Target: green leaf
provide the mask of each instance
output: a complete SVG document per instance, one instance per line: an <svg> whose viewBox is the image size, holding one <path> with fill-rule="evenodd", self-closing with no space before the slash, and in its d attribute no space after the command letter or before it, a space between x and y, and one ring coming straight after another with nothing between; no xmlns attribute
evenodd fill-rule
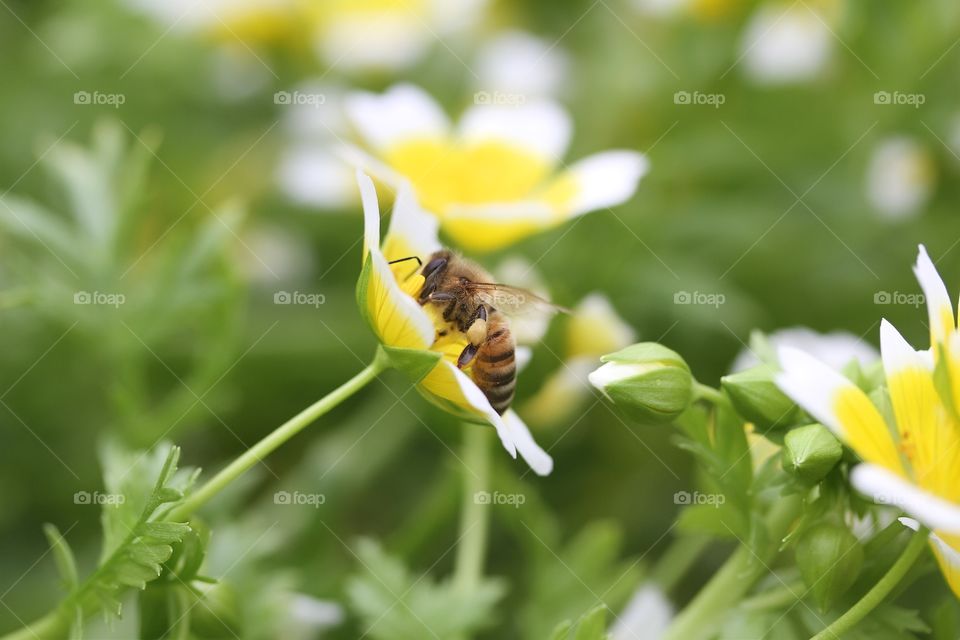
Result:
<svg viewBox="0 0 960 640"><path fill-rule="evenodd" d="M75 560L71 549L65 539L54 524L44 524L44 532L50 544L58 571L67 589L72 590L76 588L78 584L78 574Z"/></svg>
<svg viewBox="0 0 960 640"><path fill-rule="evenodd" d="M529 595L520 615L522 638L546 638L556 631L558 619L565 613L591 610L597 603L597 594L604 594L603 601L613 609L624 605L640 582L644 569L637 562L622 556L623 532L619 524L611 521L598 521L588 525L555 553L538 543L533 548Z"/></svg>
<svg viewBox="0 0 960 640"><path fill-rule="evenodd" d="M609 637L606 632L606 615L608 610L604 604L593 609L586 614L580 617L576 624L568 620L557 625L550 636L550 640L605 640Z"/></svg>
<svg viewBox="0 0 960 640"><path fill-rule="evenodd" d="M375 640L418 640L435 636L448 640L466 640L494 621L494 606L504 593L505 587L501 581L487 578L469 592L453 585L451 581L436 582L430 578L412 575L400 561L388 555L373 541L361 540L355 549L364 571L348 580L347 593L351 608L364 620L366 635Z"/></svg>

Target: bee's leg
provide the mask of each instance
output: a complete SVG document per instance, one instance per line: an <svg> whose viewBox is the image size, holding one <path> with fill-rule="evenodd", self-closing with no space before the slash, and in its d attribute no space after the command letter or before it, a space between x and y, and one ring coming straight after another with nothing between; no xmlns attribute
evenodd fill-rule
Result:
<svg viewBox="0 0 960 640"><path fill-rule="evenodd" d="M478 347L472 344L468 344L463 350L460 355L457 362L457 367L461 369L469 364L473 359L477 353Z"/></svg>
<svg viewBox="0 0 960 640"><path fill-rule="evenodd" d="M487 313L485 305L481 304L477 308L470 323L466 326L466 333L471 345L478 346L486 340L487 334Z"/></svg>

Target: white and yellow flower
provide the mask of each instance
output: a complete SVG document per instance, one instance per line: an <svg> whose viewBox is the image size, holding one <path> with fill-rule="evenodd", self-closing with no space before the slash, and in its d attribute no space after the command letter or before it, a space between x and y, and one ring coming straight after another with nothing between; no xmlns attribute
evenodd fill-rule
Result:
<svg viewBox="0 0 960 640"><path fill-rule="evenodd" d="M308 51L312 49L322 61L343 71L377 69L396 70L415 63L433 46L439 46L438 41L478 23L487 0L152 0L127 0L128 4L170 25L169 29L201 34L224 42L239 41L246 45L282 45Z"/></svg>
<svg viewBox="0 0 960 640"><path fill-rule="evenodd" d="M512 409L500 417L469 375L469 368L462 370L456 366L457 358L467 343L466 335L450 331L443 338L437 335L437 326L448 327L429 307L421 307L415 298L424 281L413 260L390 264L390 261L417 256L423 261L440 246L437 241L437 221L420 209L410 188L400 185L390 226L382 245L380 241L380 215L375 186L368 176L358 172L364 215L364 266L356 293L361 312L374 330L383 348L394 364L418 379L417 388L428 399L448 411L471 421L487 423L495 428L504 447L514 458L518 452L536 473L547 476L552 469L552 459L535 442L526 426Z"/></svg>
<svg viewBox="0 0 960 640"><path fill-rule="evenodd" d="M891 410L884 415L864 392L831 367L801 351L785 347L778 352L783 370L776 380L782 390L853 449L864 461L852 472L852 482L857 489L882 504L896 505L932 531L931 546L954 593L960 596L960 411L960 336L947 290L925 250L921 245L915 271L928 304L932 346L929 350L915 351L886 319L881 324L881 352ZM906 521L907 526L918 526L911 520Z"/></svg>
<svg viewBox="0 0 960 640"><path fill-rule="evenodd" d="M641 153L623 150L595 154L557 171L571 136L570 118L560 106L549 100L533 100L514 105L494 104L494 96L478 95L455 129L439 105L424 91L412 85L397 85L382 94L358 93L347 100L346 111L370 153L349 149L350 159L390 185L410 181L422 206L440 220L443 231L462 247L478 251L495 250L590 211L615 206L630 198L649 165Z"/></svg>

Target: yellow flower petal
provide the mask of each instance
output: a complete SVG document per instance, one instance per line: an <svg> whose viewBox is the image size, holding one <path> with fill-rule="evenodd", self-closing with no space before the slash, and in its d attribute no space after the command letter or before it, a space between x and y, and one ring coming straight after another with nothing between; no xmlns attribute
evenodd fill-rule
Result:
<svg viewBox="0 0 960 640"><path fill-rule="evenodd" d="M960 599L960 541L954 536L948 536L935 531L930 534L930 546L937 560L941 570L951 589L956 596ZM909 528L918 531L921 524L912 518L899 518L900 522Z"/></svg>

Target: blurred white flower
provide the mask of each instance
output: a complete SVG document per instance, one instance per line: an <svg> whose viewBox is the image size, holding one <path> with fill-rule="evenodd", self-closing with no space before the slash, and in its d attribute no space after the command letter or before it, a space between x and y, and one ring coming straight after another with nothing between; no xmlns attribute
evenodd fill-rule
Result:
<svg viewBox="0 0 960 640"><path fill-rule="evenodd" d="M659 640L664 634L674 616L674 608L661 589L653 583L642 584L634 594L618 618L610 633L611 640Z"/></svg>
<svg viewBox="0 0 960 640"><path fill-rule="evenodd" d="M325 0L314 2L299 0L126 0L128 5L167 25L169 30L215 36L223 41L238 40L248 45L260 43L295 47L301 43L312 49L324 63L343 71L379 69L396 70L417 62L431 46L449 46L446 42L459 32L478 23L487 0L406 0L399 2L388 0Z"/></svg>
<svg viewBox="0 0 960 640"><path fill-rule="evenodd" d="M772 332L766 336L767 342L774 352L778 352L781 347L791 347L806 352L839 371L852 361L857 360L864 366L869 365L879 360L880 355L876 348L851 333L840 331L825 333L820 333L806 327L791 327ZM731 367L732 374L761 364L758 358L750 349L744 348L736 357Z"/></svg>
<svg viewBox="0 0 960 640"><path fill-rule="evenodd" d="M547 41L525 32L512 30L503 32L486 42L478 53L474 68L478 77L474 84L476 90L496 94L519 96L530 99L543 96L555 96L560 90L567 77L570 62L566 53Z"/></svg>
<svg viewBox="0 0 960 640"><path fill-rule="evenodd" d="M344 91L339 85L309 81L288 91L278 92L275 98L283 120L283 129L289 140L287 148L282 151L278 166L276 179L283 194L297 205L329 210L350 208L358 202L354 171L334 150L347 135L348 125L342 106Z"/></svg>
<svg viewBox="0 0 960 640"><path fill-rule="evenodd" d="M318 16L314 47L320 57L329 64L348 70L378 68L392 70L404 68L419 60L431 46L450 46L445 39L479 22L487 0L407 0L398 3L387 0L323 0L314 11Z"/></svg>
<svg viewBox="0 0 960 640"><path fill-rule="evenodd" d="M314 260L310 245L304 238L280 227L263 225L252 228L244 234L244 247L238 251L241 270L249 281L262 285L275 286L280 282L303 281L314 271Z"/></svg>
<svg viewBox="0 0 960 640"><path fill-rule="evenodd" d="M782 84L807 81L819 75L826 65L832 53L834 36L823 14L819 14L807 5L801 2L792 4L764 4L758 8L748 22L741 42L742 64L748 76L760 84Z"/></svg>
<svg viewBox="0 0 960 640"><path fill-rule="evenodd" d="M322 600L300 593L293 593L290 597L284 637L293 640L304 640L316 638L319 631L340 625L345 618L344 610L337 602Z"/></svg>
<svg viewBox="0 0 960 640"><path fill-rule="evenodd" d="M935 178L934 162L928 150L912 139L904 136L898 136L882 141L875 149L868 168L866 184L867 198L881 216L891 219L903 219L918 214L929 199L933 189Z"/></svg>

